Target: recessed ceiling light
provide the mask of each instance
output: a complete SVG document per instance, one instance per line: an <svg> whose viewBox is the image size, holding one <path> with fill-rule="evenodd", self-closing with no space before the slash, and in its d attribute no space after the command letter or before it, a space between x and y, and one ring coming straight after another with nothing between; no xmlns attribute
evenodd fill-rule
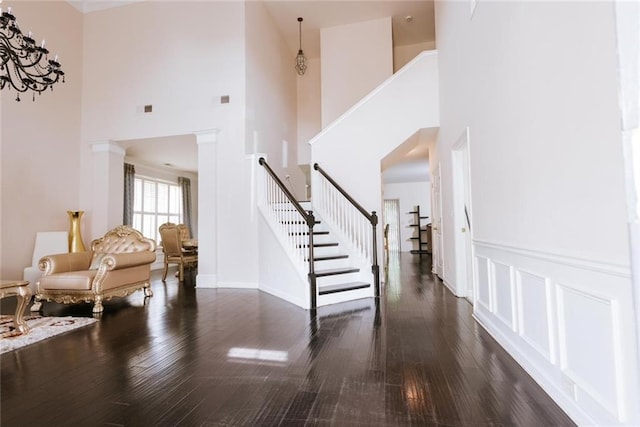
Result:
<svg viewBox="0 0 640 427"><path fill-rule="evenodd" d="M173 167L174 165L170 163L163 163L163 165L169 167Z"/></svg>
<svg viewBox="0 0 640 427"><path fill-rule="evenodd" d="M408 15L405 17L405 21L408 23L409 23L413 21L413 17L412 15Z"/></svg>

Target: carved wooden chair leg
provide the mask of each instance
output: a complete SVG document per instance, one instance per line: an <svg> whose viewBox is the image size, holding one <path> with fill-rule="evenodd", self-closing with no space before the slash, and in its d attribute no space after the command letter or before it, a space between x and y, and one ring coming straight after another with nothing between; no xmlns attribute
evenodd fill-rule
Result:
<svg viewBox="0 0 640 427"><path fill-rule="evenodd" d="M42 306L42 301L40 295L37 295L37 293L34 299L34 304L31 306L30 311L33 312L38 312L41 310Z"/></svg>
<svg viewBox="0 0 640 427"><path fill-rule="evenodd" d="M150 284L146 284L148 285L144 287L144 293L145 297L149 297L153 296L153 294L152 290L150 286Z"/></svg>
<svg viewBox="0 0 640 427"><path fill-rule="evenodd" d="M95 298L95 303L93 309L93 313L102 313L103 311L102 295L96 295Z"/></svg>
<svg viewBox="0 0 640 427"><path fill-rule="evenodd" d="M165 260L164 265L164 267L162 279L163 282L166 281L166 278L168 270L168 264Z"/></svg>

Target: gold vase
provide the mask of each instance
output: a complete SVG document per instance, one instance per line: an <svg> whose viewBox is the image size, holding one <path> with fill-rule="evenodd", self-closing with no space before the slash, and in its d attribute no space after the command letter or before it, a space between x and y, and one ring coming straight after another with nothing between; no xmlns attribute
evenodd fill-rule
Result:
<svg viewBox="0 0 640 427"><path fill-rule="evenodd" d="M68 240L69 246L69 252L82 252L86 251L82 238L81 233L81 218L85 211L67 211L69 216L70 224Z"/></svg>

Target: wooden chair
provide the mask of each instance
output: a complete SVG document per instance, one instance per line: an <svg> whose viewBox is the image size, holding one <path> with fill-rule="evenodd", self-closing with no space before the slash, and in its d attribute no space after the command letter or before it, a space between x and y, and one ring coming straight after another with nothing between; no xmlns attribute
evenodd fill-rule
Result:
<svg viewBox="0 0 640 427"><path fill-rule="evenodd" d="M181 231L179 226L173 223L164 223L159 228L164 255L164 268L162 280L166 282L166 278L168 271L168 267L171 262L179 265L179 280L181 283L184 279L184 267L197 266L198 258L197 253L185 251L182 246Z"/></svg>

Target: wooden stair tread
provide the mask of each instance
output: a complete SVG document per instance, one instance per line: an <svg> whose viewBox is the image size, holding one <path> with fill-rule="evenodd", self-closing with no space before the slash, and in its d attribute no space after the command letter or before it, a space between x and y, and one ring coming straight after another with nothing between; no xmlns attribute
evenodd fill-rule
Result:
<svg viewBox="0 0 640 427"><path fill-rule="evenodd" d="M352 282L350 283L337 284L328 286L321 287L319 290L319 295L323 295L340 292L344 292L359 289L363 289L372 286L368 283L360 282Z"/></svg>
<svg viewBox="0 0 640 427"><path fill-rule="evenodd" d="M323 277L342 274L346 274L360 271L360 268L347 267L345 268L341 268L322 270L316 270L315 273L316 277Z"/></svg>
<svg viewBox="0 0 640 427"><path fill-rule="evenodd" d="M415 254L430 254L431 252L427 250L411 250L410 253Z"/></svg>

